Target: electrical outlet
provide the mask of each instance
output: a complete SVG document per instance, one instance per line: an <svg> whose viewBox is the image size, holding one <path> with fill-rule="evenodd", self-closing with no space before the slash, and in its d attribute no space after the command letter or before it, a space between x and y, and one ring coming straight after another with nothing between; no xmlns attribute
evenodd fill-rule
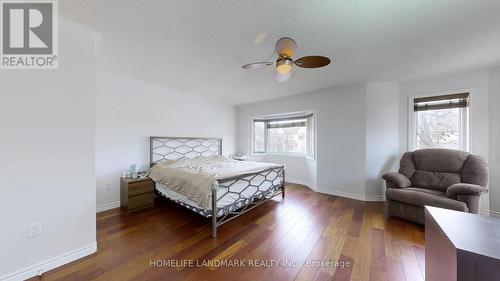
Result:
<svg viewBox="0 0 500 281"><path fill-rule="evenodd" d="M31 238L38 236L40 236L42 233L42 223L40 222L36 223L34 223L29 225L28 228L28 237Z"/></svg>

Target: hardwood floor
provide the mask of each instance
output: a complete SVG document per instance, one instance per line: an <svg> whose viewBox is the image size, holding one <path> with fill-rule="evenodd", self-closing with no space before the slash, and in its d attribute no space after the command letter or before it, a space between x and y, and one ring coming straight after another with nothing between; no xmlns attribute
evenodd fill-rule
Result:
<svg viewBox="0 0 500 281"><path fill-rule="evenodd" d="M316 193L303 186L288 184L285 200L270 201L225 225L219 229L217 241L210 238L209 220L163 199L157 200L155 208L127 215L118 208L97 214L97 230L98 252L92 255L44 274L41 280L250 280L361 280L424 280L424 233L422 227L396 219L383 217L383 203L369 203ZM235 267L236 260L247 262L241 267ZM341 263L337 267L324 264L331 261ZM216 261L227 262L226 266L217 266ZM173 267L161 266L169 262L174 263ZM196 265L203 263L213 263L202 267ZM280 266L273 266L276 260L280 261ZM249 267L251 261L259 267Z"/></svg>

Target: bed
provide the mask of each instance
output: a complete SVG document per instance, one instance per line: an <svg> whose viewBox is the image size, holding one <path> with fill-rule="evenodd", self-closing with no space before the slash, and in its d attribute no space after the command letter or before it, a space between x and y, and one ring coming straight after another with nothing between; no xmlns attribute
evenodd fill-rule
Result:
<svg viewBox="0 0 500 281"><path fill-rule="evenodd" d="M150 168L148 175L155 183L155 190L158 195L174 202L211 220L211 237L216 239L218 227L245 213L280 194L284 200L285 194L285 172L284 165L280 165L268 163L244 162L230 159L222 156L222 139L214 138L150 137Z"/></svg>

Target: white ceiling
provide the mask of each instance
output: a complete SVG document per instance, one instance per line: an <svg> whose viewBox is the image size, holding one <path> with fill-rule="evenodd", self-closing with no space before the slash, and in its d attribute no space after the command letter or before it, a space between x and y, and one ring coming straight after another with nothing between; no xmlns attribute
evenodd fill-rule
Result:
<svg viewBox="0 0 500 281"><path fill-rule="evenodd" d="M60 2L61 14L96 30L103 35L97 58L97 68L185 92L223 100L235 105L317 90L335 86L374 81L405 81L427 78L454 72L497 65L500 61L500 0L335 0L314 1L190 0L151 0L147 1L129 0L74 0ZM271 57L276 39L285 36L293 37L298 45L297 57L314 54L329 56L335 63L323 69L294 69L291 79L284 83L275 82L273 69L243 70L240 66L250 62L266 60Z"/></svg>

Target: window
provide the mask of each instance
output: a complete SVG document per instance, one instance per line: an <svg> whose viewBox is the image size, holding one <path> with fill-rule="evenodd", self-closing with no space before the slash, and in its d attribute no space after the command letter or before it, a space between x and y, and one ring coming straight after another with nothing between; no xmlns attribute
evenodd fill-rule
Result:
<svg viewBox="0 0 500 281"><path fill-rule="evenodd" d="M266 143L265 138L265 130L266 122L264 121L254 121L254 153L265 153L265 145Z"/></svg>
<svg viewBox="0 0 500 281"><path fill-rule="evenodd" d="M464 150L468 151L468 121L469 93L456 94L417 98L413 99L413 116L414 120L413 139L413 149L432 148L446 148Z"/></svg>
<svg viewBox="0 0 500 281"><path fill-rule="evenodd" d="M263 153L278 154L297 155L310 157L314 157L314 120L312 114L298 116L258 118L254 120L253 132L253 152L263 154Z"/></svg>

